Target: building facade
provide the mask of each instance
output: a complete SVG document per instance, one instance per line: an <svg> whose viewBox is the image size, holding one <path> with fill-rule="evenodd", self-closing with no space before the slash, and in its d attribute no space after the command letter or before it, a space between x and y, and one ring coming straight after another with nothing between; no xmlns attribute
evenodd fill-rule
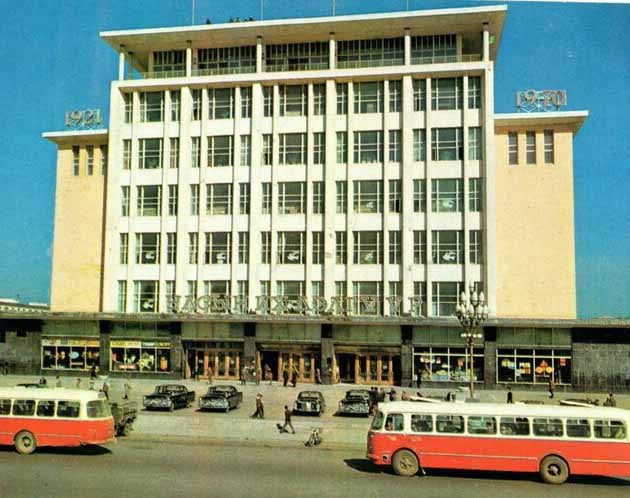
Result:
<svg viewBox="0 0 630 498"><path fill-rule="evenodd" d="M235 379L244 365L270 370L276 379L286 367L299 369L301 381L315 381L318 369L323 380L405 385L421 373L428 382L468 382L468 360L454 313L461 292L484 291L493 321L474 356L474 378L489 385L506 382L573 384L572 331L576 314L572 168L572 143L588 112L494 114L494 66L506 12L505 6L105 32L100 35L119 55L119 75L111 84L108 129L44 133L59 147L51 308L68 319L45 321L41 328L41 368L55 368L61 355L98 363L104 370L214 376Z"/></svg>

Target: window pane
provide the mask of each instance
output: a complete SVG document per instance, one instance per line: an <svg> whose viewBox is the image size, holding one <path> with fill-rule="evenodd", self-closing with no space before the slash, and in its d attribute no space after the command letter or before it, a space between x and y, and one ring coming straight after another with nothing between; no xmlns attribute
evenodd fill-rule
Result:
<svg viewBox="0 0 630 498"><path fill-rule="evenodd" d="M464 433L464 416L438 415L436 417L436 428L438 433Z"/></svg>

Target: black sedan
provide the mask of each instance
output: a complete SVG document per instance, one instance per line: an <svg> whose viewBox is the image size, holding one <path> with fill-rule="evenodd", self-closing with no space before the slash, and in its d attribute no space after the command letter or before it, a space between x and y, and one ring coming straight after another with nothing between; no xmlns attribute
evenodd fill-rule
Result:
<svg viewBox="0 0 630 498"><path fill-rule="evenodd" d="M214 386L209 388L207 393L199 398L199 410L222 410L226 412L233 408L238 408L242 402L243 398L243 393L238 391L234 386L228 385L224 386Z"/></svg>
<svg viewBox="0 0 630 498"><path fill-rule="evenodd" d="M325 402L322 393L318 391L303 391L298 394L298 396L294 404L293 413L304 415L315 415L319 416L323 414L325 410Z"/></svg>
<svg viewBox="0 0 630 498"><path fill-rule="evenodd" d="M339 402L338 414L343 415L352 415L369 416L370 412L370 391L366 389L354 389L346 392L345 398Z"/></svg>

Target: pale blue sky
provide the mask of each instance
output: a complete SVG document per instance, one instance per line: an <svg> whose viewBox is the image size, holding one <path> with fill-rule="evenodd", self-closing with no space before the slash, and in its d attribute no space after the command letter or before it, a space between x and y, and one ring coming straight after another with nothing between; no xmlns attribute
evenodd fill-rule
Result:
<svg viewBox="0 0 630 498"><path fill-rule="evenodd" d="M63 130L65 111L73 109L100 108L107 113L110 81L116 77L118 57L97 35L103 30L190 25L192 0L65 0L61 2L42 0L5 0L0 53L5 68L0 83L0 94L4 96L0 134L3 143L0 152L0 296L14 298L18 293L23 301L49 301L56 156L54 145L40 138L43 131ZM575 212L578 309L580 317L608 315L630 317L630 204L628 200L630 145L626 121L630 115L630 5L508 2L508 12L496 68L495 111L513 113L515 90L533 88L560 88L568 90L568 110L588 110L591 115L575 140ZM260 0L221 1L217 0L196 0L196 22L203 23L207 17L217 24L232 17L260 17ZM265 19L273 19L330 15L332 2L325 0L265 0ZM406 10L407 0L337 0L337 15ZM408 0L412 9L419 9L497 4L502 2Z"/></svg>

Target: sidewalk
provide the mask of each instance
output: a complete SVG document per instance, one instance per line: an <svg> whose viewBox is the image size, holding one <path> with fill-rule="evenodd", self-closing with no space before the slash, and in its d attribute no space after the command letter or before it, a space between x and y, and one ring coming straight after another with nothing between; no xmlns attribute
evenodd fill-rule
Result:
<svg viewBox="0 0 630 498"><path fill-rule="evenodd" d="M241 386L239 382L215 381L219 385L233 384L244 394L242 407L227 413L197 411L197 400L190 408L177 410L173 412L143 411L142 406L142 396L153 392L155 386L170 381L150 379L132 379L130 398L138 403L139 415L134 425L132 436L142 438L181 437L249 443L283 445L304 444L312 427L323 427L323 447L344 447L365 448L367 432L371 419L334 416L339 402L349 389L369 387L343 384L328 385L298 384L297 388L285 387L275 381L271 386L266 382ZM277 433L276 423L282 423L284 406L292 408L295 398L301 390L320 390L325 397L326 411L322 417L293 416L292 420L297 435ZM515 402L526 400L541 401L547 404L555 404L562 399L581 398L596 398L603 402L606 397L606 393L557 393L553 400L549 399L546 391L513 391ZM476 396L483 402L505 402L507 391L493 390L476 390ZM439 389L422 388L423 395L445 397L447 392L455 393L458 399L467 397L467 391L458 390L452 386ZM172 381L195 391L197 399L208 390L208 382L189 380ZM0 376L0 386L12 386L22 382L38 382L39 376ZM122 399L124 378L108 379L110 399L116 401ZM255 397L257 393L262 393L265 405L265 420L250 419L250 415L255 411ZM617 407L630 409L630 395L617 395ZM63 387L75 387L76 377L62 377ZM400 398L403 390L412 396L417 389L394 387ZM89 378L81 377L82 388L88 389ZM47 376L48 386L55 386L55 376ZM103 384L99 381L97 388Z"/></svg>

